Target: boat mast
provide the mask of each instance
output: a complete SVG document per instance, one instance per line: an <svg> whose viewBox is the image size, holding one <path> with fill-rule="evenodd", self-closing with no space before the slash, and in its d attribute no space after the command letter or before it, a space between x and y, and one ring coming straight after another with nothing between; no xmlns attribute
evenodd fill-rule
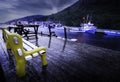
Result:
<svg viewBox="0 0 120 82"><path fill-rule="evenodd" d="M86 19L86 23L90 22L89 21L89 14L87 14Z"/></svg>

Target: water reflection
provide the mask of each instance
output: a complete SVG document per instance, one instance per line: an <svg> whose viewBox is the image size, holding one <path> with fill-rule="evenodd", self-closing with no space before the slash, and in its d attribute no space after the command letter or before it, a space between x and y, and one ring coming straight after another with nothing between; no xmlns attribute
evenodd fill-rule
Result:
<svg viewBox="0 0 120 82"><path fill-rule="evenodd" d="M38 39L36 39L35 42L36 44L34 45L39 46Z"/></svg>
<svg viewBox="0 0 120 82"><path fill-rule="evenodd" d="M66 47L67 39L64 39L64 43L62 49L62 51L63 53ZM51 43L52 37L50 35L49 39L48 48L52 47L51 46Z"/></svg>
<svg viewBox="0 0 120 82"><path fill-rule="evenodd" d="M66 38L64 41L63 49L62 47L62 52L64 52L66 46L67 40Z"/></svg>
<svg viewBox="0 0 120 82"><path fill-rule="evenodd" d="M49 38L48 48L50 48L51 42L51 35Z"/></svg>

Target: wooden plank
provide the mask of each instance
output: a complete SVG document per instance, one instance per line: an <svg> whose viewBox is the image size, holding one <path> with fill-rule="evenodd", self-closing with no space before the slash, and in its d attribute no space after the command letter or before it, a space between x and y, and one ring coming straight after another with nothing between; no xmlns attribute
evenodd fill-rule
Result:
<svg viewBox="0 0 120 82"><path fill-rule="evenodd" d="M23 46L26 51L32 50L32 48L26 44L24 43L23 42Z"/></svg>
<svg viewBox="0 0 120 82"><path fill-rule="evenodd" d="M34 48L32 48L26 44L24 43L23 42L23 46L26 51L32 50ZM39 56L39 54L37 53L31 54L33 57Z"/></svg>
<svg viewBox="0 0 120 82"><path fill-rule="evenodd" d="M39 48L28 41L24 39L22 39L24 43L33 48Z"/></svg>

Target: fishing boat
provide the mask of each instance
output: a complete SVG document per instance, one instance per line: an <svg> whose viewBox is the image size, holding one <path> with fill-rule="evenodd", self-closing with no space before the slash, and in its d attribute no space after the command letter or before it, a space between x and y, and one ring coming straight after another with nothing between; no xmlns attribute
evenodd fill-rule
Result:
<svg viewBox="0 0 120 82"><path fill-rule="evenodd" d="M92 16L89 16L89 14L85 17L83 17L83 23L81 24L80 25L82 31L90 33L95 33L95 32L97 28L96 26L93 26L95 25L91 22L92 20Z"/></svg>
<svg viewBox="0 0 120 82"><path fill-rule="evenodd" d="M91 33L95 33L95 32L97 28L98 27L94 26L94 24L89 21L88 23L82 23L81 26L81 30L85 32Z"/></svg>

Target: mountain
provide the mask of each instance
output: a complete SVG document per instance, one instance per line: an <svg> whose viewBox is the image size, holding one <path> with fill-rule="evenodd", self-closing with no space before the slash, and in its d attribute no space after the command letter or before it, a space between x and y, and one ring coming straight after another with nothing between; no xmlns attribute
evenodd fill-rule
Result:
<svg viewBox="0 0 120 82"><path fill-rule="evenodd" d="M73 5L60 12L56 14L54 14L50 16L49 17L48 19L55 21L61 21L61 23L65 24L63 25L74 26L80 26L81 23L83 23L83 17L89 16L89 20L93 23L98 27L100 28L111 29L119 29L120 31L120 0L111 0L113 1L107 0L80 0Z"/></svg>
<svg viewBox="0 0 120 82"><path fill-rule="evenodd" d="M37 21L47 21L45 20L49 17L48 16L38 15L31 15L33 16L28 16L16 19L6 22L6 23L10 23L9 24L13 22L20 21L26 21L30 22Z"/></svg>
<svg viewBox="0 0 120 82"><path fill-rule="evenodd" d="M21 18L18 20L25 21L45 21L47 17L48 16L38 15L31 15L33 16L29 16Z"/></svg>

